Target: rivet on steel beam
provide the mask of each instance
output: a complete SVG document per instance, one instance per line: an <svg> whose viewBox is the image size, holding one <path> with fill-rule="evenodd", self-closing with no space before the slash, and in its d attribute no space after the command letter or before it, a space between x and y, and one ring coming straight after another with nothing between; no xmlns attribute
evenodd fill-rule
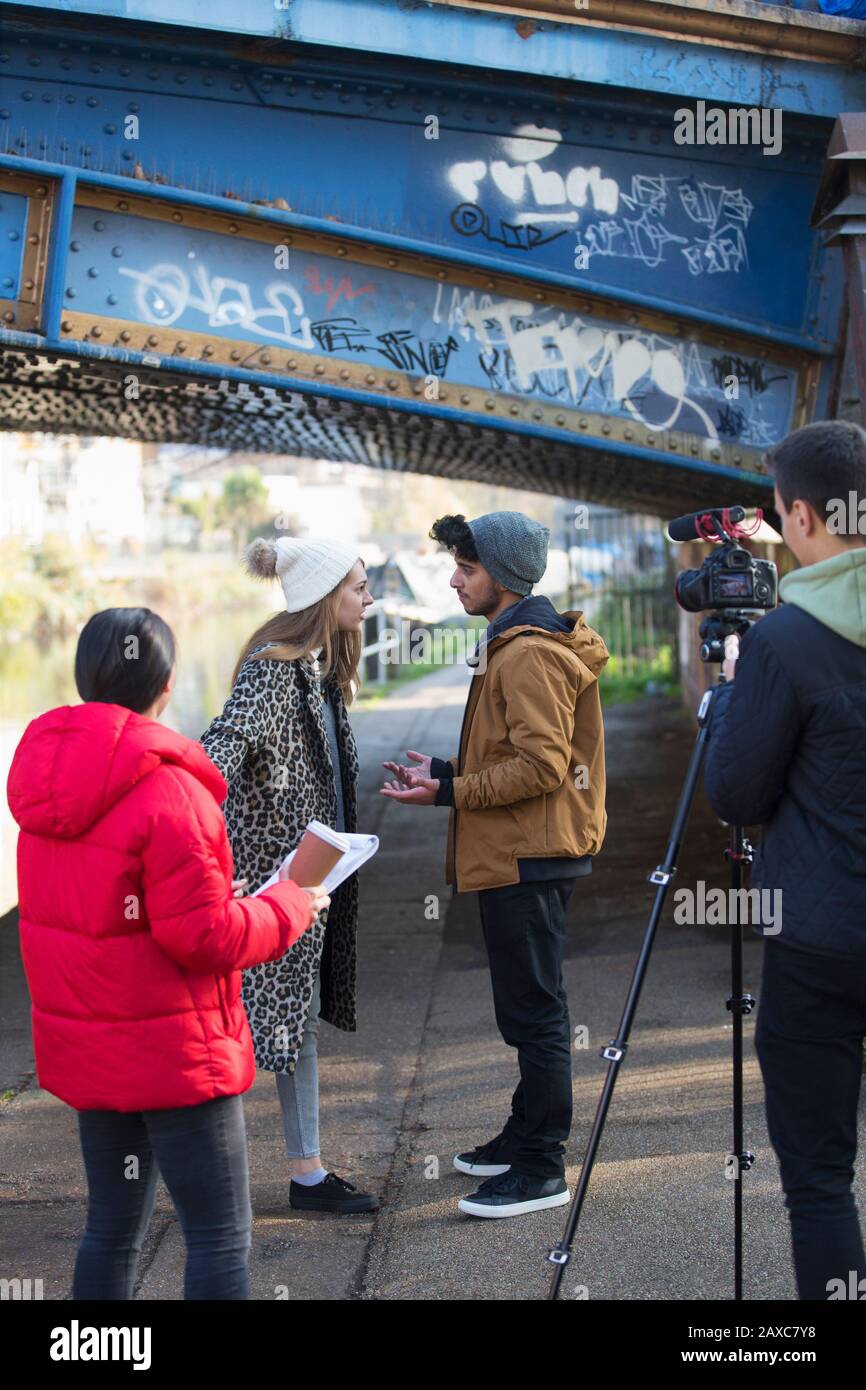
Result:
<svg viewBox="0 0 866 1390"><path fill-rule="evenodd" d="M639 319L637 314L632 313L628 317L628 323L634 326L638 324Z"/></svg>
<svg viewBox="0 0 866 1390"><path fill-rule="evenodd" d="M159 340L156 335L150 334L147 340L148 346L157 346Z"/></svg>
<svg viewBox="0 0 866 1390"><path fill-rule="evenodd" d="M721 456L720 450L716 448L712 449L710 454L711 458L718 460Z"/></svg>
<svg viewBox="0 0 866 1390"><path fill-rule="evenodd" d="M233 349L229 355L231 361L239 361L241 358L241 352L237 349Z"/></svg>
<svg viewBox="0 0 866 1390"><path fill-rule="evenodd" d="M520 407L516 403L512 403L509 408L510 414L513 416L518 416L520 412Z"/></svg>
<svg viewBox="0 0 866 1390"><path fill-rule="evenodd" d="M177 223L182 222L183 216L180 212L176 211L172 213L172 220Z"/></svg>
<svg viewBox="0 0 866 1390"><path fill-rule="evenodd" d="M564 426L566 423L566 416L560 414L555 417L555 423L560 426Z"/></svg>
<svg viewBox="0 0 866 1390"><path fill-rule="evenodd" d="M36 189L37 195L42 196L46 195L47 189L45 185L39 185Z"/></svg>
<svg viewBox="0 0 866 1390"><path fill-rule="evenodd" d="M734 464L742 464L742 456L739 454L734 454L733 459Z"/></svg>
<svg viewBox="0 0 866 1390"><path fill-rule="evenodd" d="M237 233L239 229L238 224L234 223L230 223L228 228L229 232L233 234Z"/></svg>
<svg viewBox="0 0 866 1390"><path fill-rule="evenodd" d="M205 345L202 350L202 355L205 357L209 357L213 355L214 350L211 345ZM151 341L155 344L156 340L155 339L149 340L149 342Z"/></svg>
<svg viewBox="0 0 866 1390"><path fill-rule="evenodd" d="M375 382L375 377L372 373L368 373L365 377L365 382L369 385L373 385Z"/></svg>
<svg viewBox="0 0 866 1390"><path fill-rule="evenodd" d="M341 380L345 381L350 378L350 372L345 368L340 371L339 375Z"/></svg>
<svg viewBox="0 0 866 1390"><path fill-rule="evenodd" d="M392 268L396 267L398 263L397 259L393 257L389 257L386 262L387 266Z"/></svg>
<svg viewBox="0 0 866 1390"><path fill-rule="evenodd" d="M449 399L449 393L444 389L440 389L439 396L439 400L442 401Z"/></svg>
<svg viewBox="0 0 866 1390"><path fill-rule="evenodd" d="M582 311L585 313L590 313L592 310L592 306L590 302L585 302L582 306Z"/></svg>
<svg viewBox="0 0 866 1390"><path fill-rule="evenodd" d="M24 288L31 291L34 287L34 281L31 279L29 279L24 282Z"/></svg>
<svg viewBox="0 0 866 1390"><path fill-rule="evenodd" d="M439 270L436 274L436 278L440 280L445 280L447 273L443 270Z"/></svg>
<svg viewBox="0 0 866 1390"><path fill-rule="evenodd" d="M393 390L397 389L399 384L396 378L389 378L386 383L389 389Z"/></svg>
<svg viewBox="0 0 866 1390"><path fill-rule="evenodd" d="M314 368L314 373L317 375L323 375L325 371L325 368L323 364L317 363Z"/></svg>
<svg viewBox="0 0 866 1390"><path fill-rule="evenodd" d="M72 325L71 321L67 320L62 320L61 327L62 331L67 333L72 331Z"/></svg>
<svg viewBox="0 0 866 1390"><path fill-rule="evenodd" d="M676 451L677 447L678 447L677 442L674 438L669 441L669 446L671 450Z"/></svg>
<svg viewBox="0 0 866 1390"><path fill-rule="evenodd" d="M648 434L645 441L647 445L651 446L655 444L655 436L652 434Z"/></svg>
<svg viewBox="0 0 866 1390"><path fill-rule="evenodd" d="M467 393L463 393L460 397L461 404L465 406L470 404L471 397Z"/></svg>
<svg viewBox="0 0 866 1390"><path fill-rule="evenodd" d="M538 302L542 302L546 299L546 295L542 292L538 291L532 297Z"/></svg>
<svg viewBox="0 0 866 1390"><path fill-rule="evenodd" d="M496 290L496 282L493 280L488 280L485 287L489 290Z"/></svg>
<svg viewBox="0 0 866 1390"><path fill-rule="evenodd" d="M624 432L624 437L626 440L630 440L633 438L633 434L632 430L627 428Z"/></svg>
<svg viewBox="0 0 866 1390"><path fill-rule="evenodd" d="M541 421L543 418L543 411L539 409L535 409L532 413L532 417L537 421Z"/></svg>
<svg viewBox="0 0 866 1390"><path fill-rule="evenodd" d="M179 353L184 353L187 349L187 342L182 340L177 342L176 349Z"/></svg>
<svg viewBox="0 0 866 1390"><path fill-rule="evenodd" d="M291 358L287 360L286 365L287 369L294 370L297 366L297 362L295 358Z"/></svg>
<svg viewBox="0 0 866 1390"><path fill-rule="evenodd" d="M129 208L129 203L125 200L119 200L117 204L118 209L122 211L127 211Z"/></svg>
<svg viewBox="0 0 866 1390"><path fill-rule="evenodd" d="M605 422L602 426L601 432L605 435L609 435L611 431L611 427L609 423Z"/></svg>
<svg viewBox="0 0 866 1390"><path fill-rule="evenodd" d="M102 336L102 328L98 325L94 325L91 330L91 336L98 338Z"/></svg>
<svg viewBox="0 0 866 1390"><path fill-rule="evenodd" d="M586 417L579 417L578 423L580 428L588 428L588 421Z"/></svg>
<svg viewBox="0 0 866 1390"><path fill-rule="evenodd" d="M344 247L337 247L337 255L343 257L347 256L347 249Z"/></svg>
<svg viewBox="0 0 866 1390"><path fill-rule="evenodd" d="M130 342L131 335L128 330L124 330L119 334L121 341L126 342Z"/></svg>
<svg viewBox="0 0 866 1390"><path fill-rule="evenodd" d="M265 365L269 365L271 362L271 357L268 353L263 353L260 360Z"/></svg>
<svg viewBox="0 0 866 1390"><path fill-rule="evenodd" d="M697 443L692 443L691 447L691 451L692 455L696 456L699 451Z"/></svg>

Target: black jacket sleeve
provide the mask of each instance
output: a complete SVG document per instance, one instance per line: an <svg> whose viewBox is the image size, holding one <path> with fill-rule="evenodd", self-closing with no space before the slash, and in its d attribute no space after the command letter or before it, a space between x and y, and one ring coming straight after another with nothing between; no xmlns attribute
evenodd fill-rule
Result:
<svg viewBox="0 0 866 1390"><path fill-rule="evenodd" d="M761 632L762 619L742 637L734 682L720 688L713 697L704 782L706 794L716 814L728 824L750 825L768 821L785 787L789 767L802 730L802 716L795 689L768 636Z"/></svg>

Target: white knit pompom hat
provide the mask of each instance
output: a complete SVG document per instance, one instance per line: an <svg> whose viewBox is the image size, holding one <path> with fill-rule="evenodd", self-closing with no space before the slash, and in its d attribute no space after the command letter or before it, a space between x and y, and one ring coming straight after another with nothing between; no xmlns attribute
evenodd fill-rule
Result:
<svg viewBox="0 0 866 1390"><path fill-rule="evenodd" d="M247 570L253 576L264 579L278 577L285 597L286 612L296 613L312 605L329 593L345 578L360 558L357 553L343 545L324 539L279 537L275 542L258 537L246 548L245 559Z"/></svg>

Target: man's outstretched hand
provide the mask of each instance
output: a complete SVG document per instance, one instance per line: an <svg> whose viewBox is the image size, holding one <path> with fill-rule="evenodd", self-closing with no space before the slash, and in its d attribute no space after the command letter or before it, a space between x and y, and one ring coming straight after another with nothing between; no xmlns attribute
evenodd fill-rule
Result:
<svg viewBox="0 0 866 1390"><path fill-rule="evenodd" d="M414 805L434 805L437 792L440 784L438 779L423 778L407 769L409 780L404 785L397 781L388 782L380 789L380 793L392 799Z"/></svg>
<svg viewBox="0 0 866 1390"><path fill-rule="evenodd" d="M431 775L431 757L424 755L413 750L407 750L407 757L413 760L419 766L411 767L401 765L395 762L385 761L382 765L407 787L414 785L410 779L418 776L429 779Z"/></svg>

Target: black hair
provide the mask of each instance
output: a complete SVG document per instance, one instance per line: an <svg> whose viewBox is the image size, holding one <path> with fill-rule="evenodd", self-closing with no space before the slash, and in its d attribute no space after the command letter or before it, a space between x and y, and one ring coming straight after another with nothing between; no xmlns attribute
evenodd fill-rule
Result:
<svg viewBox="0 0 866 1390"><path fill-rule="evenodd" d="M854 491L859 499L866 496L866 431L854 422L837 420L817 422L803 427L790 434L768 453L766 460L785 508L788 512L796 499L806 500L826 526L830 501L842 499L847 506L849 492Z"/></svg>
<svg viewBox="0 0 866 1390"><path fill-rule="evenodd" d="M429 535L458 558L471 562L478 562L479 558L470 526L462 514L443 516L433 523Z"/></svg>
<svg viewBox="0 0 866 1390"><path fill-rule="evenodd" d="M85 625L78 640L75 662L75 681L81 700L118 704L140 714L150 708L164 689L175 662L175 641L171 630L161 617L147 608L112 608L94 614Z"/></svg>

